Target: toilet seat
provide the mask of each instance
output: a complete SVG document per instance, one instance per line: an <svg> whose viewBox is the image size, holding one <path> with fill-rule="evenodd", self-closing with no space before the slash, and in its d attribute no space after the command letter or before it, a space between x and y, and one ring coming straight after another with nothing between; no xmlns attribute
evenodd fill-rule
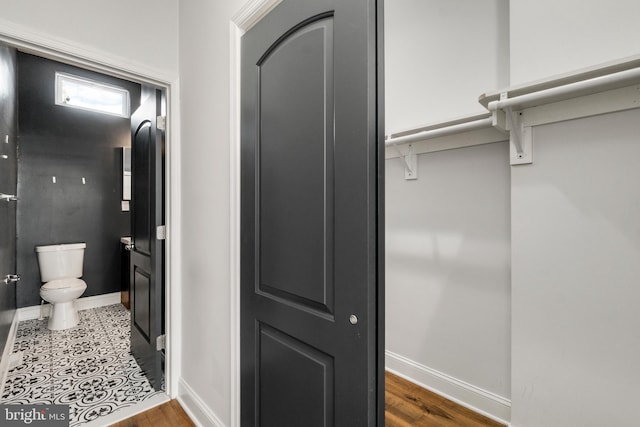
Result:
<svg viewBox="0 0 640 427"><path fill-rule="evenodd" d="M65 278L53 280L44 284L41 288L47 290L75 289L87 286L85 282L81 279L75 278Z"/></svg>

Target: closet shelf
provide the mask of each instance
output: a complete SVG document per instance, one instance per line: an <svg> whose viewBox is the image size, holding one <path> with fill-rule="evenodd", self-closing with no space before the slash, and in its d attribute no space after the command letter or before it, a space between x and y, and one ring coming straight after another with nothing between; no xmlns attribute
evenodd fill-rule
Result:
<svg viewBox="0 0 640 427"><path fill-rule="evenodd" d="M410 179L417 179L417 169L413 165L417 154L465 147L509 140L511 165L533 163L532 134L530 129L534 126L640 107L640 55L631 57L533 82L483 94L479 98L479 102L487 111L387 135L385 141L387 159L398 157L403 158Z"/></svg>
<svg viewBox="0 0 640 427"><path fill-rule="evenodd" d="M386 136L385 143L386 149L386 158L401 157L407 155L398 147L404 145L410 145L412 154L417 154L465 147L503 141L508 139L504 132L494 128L493 115L489 112L484 112L444 121L401 132L397 132Z"/></svg>
<svg viewBox="0 0 640 427"><path fill-rule="evenodd" d="M492 113L494 126L510 133L510 165L528 164L533 162L533 146L532 127L541 125L631 109L640 108L640 55L558 76L528 84L509 88L480 96L479 102Z"/></svg>
<svg viewBox="0 0 640 427"><path fill-rule="evenodd" d="M483 94L479 98L479 102L486 108L491 111L502 108L506 105L521 108L528 108L539 105L551 103L629 86L640 83L640 55L614 61L572 72L559 75L550 78L511 87Z"/></svg>

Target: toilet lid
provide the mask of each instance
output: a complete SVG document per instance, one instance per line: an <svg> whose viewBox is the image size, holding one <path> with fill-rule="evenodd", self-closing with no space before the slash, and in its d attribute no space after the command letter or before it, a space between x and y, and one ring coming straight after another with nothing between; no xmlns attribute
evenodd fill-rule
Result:
<svg viewBox="0 0 640 427"><path fill-rule="evenodd" d="M42 288L51 290L52 289L60 289L73 288L86 287L86 283L82 280L77 278L65 278L63 279L58 279L48 282L42 286Z"/></svg>

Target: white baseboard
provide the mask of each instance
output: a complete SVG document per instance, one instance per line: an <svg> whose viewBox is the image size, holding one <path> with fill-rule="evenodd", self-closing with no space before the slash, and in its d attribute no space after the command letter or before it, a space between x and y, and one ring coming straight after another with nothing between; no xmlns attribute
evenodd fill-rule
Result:
<svg viewBox="0 0 640 427"><path fill-rule="evenodd" d="M83 310L121 303L121 293L119 292L112 293L80 298L76 301L76 308L79 310ZM38 305L36 306L24 307L17 310L18 318L19 321L38 319L41 315L40 310L43 310L42 317L48 317L50 308L50 304L44 304L42 307Z"/></svg>
<svg viewBox="0 0 640 427"><path fill-rule="evenodd" d="M196 425L200 427L225 427L225 425L188 384L181 378L179 381L179 387L177 399L185 411Z"/></svg>
<svg viewBox="0 0 640 427"><path fill-rule="evenodd" d="M483 389L450 376L387 350L385 354L385 364L387 370L420 386L492 419L505 424L509 424L511 409L511 401L505 398Z"/></svg>
<svg viewBox="0 0 640 427"><path fill-rule="evenodd" d="M19 321L17 310L14 314L13 319L8 335L6 343L1 356L0 363L0 394L4 389L5 382L8 374L10 358L11 353L12 353L17 331L17 325Z"/></svg>

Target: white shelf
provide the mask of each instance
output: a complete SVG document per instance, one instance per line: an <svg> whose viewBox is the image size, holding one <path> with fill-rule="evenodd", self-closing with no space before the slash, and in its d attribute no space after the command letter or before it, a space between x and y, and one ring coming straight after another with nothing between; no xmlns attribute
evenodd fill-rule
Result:
<svg viewBox="0 0 640 427"><path fill-rule="evenodd" d="M388 135L385 142L387 159L405 156L409 145L413 154L418 154L466 147L508 140L508 137L504 132L494 128L491 112L483 112L443 121Z"/></svg>

